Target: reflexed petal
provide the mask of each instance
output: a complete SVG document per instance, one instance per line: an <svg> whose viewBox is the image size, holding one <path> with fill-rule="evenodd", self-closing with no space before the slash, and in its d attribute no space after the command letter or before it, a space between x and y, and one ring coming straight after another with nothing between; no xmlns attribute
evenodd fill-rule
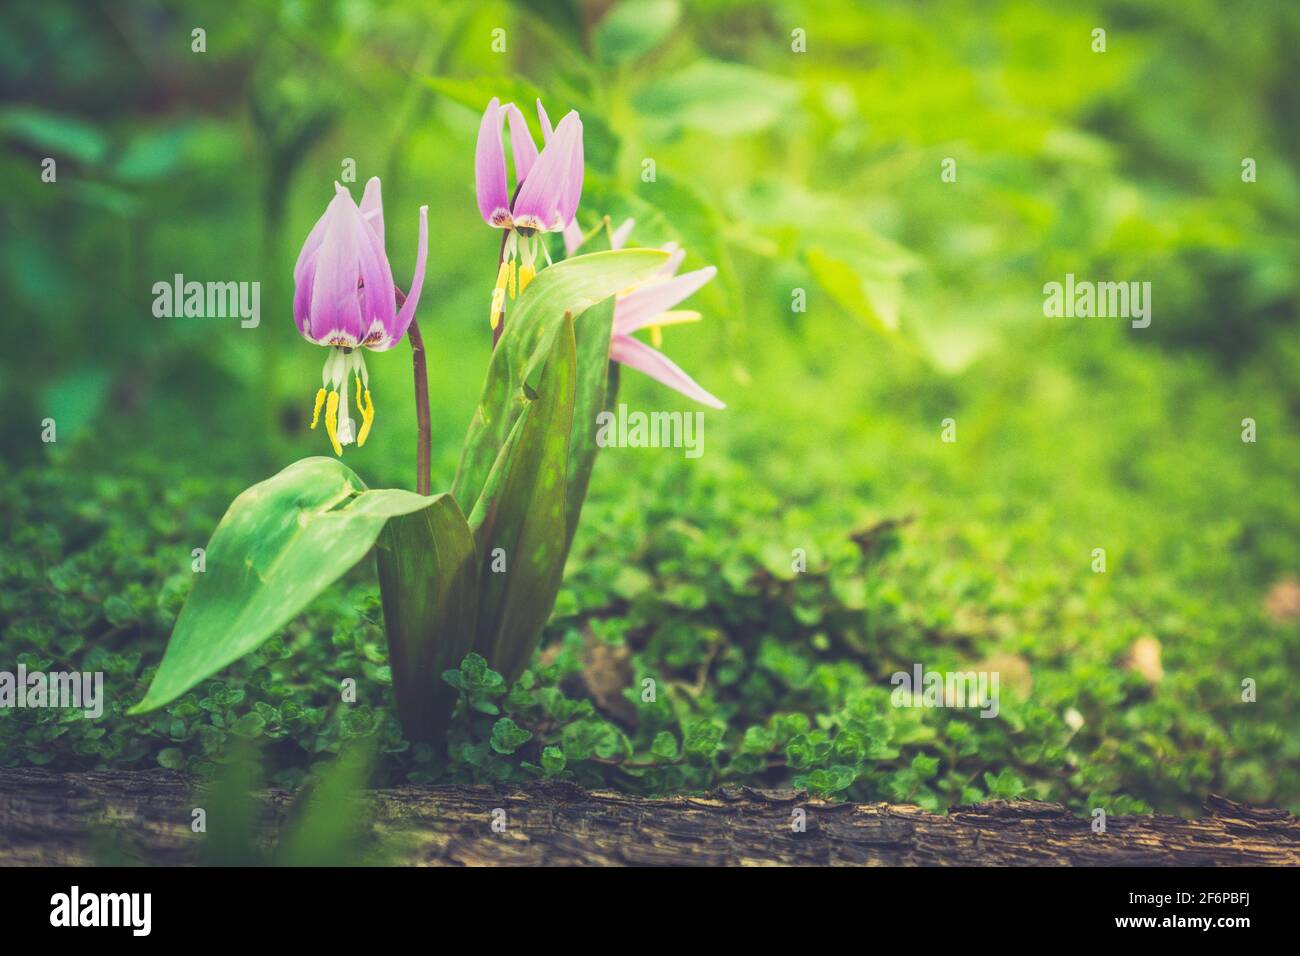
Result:
<svg viewBox="0 0 1300 956"><path fill-rule="evenodd" d="M688 297L716 276L716 267L709 266L674 278L641 286L616 301L614 331L616 335L627 335L655 322L656 317Z"/></svg>
<svg viewBox="0 0 1300 956"><path fill-rule="evenodd" d="M377 234L381 247L384 241L384 227L380 180L376 177L372 177L366 185L360 207L360 211L364 219Z"/></svg>
<svg viewBox="0 0 1300 956"><path fill-rule="evenodd" d="M420 217L417 252L417 259L411 285L401 309L391 326L386 326L387 337L373 348L377 351L387 351L399 342L409 327L418 305L426 270L428 239L428 207L423 205L420 209Z"/></svg>
<svg viewBox="0 0 1300 956"><path fill-rule="evenodd" d="M566 256L572 256L582 244L585 237L575 218L569 224L564 227L563 234Z"/></svg>
<svg viewBox="0 0 1300 956"><path fill-rule="evenodd" d="M510 225L509 199L504 150L501 136L503 119L498 99L494 97L487 106L481 122L476 148L476 187L479 210L485 222L498 228Z"/></svg>
<svg viewBox="0 0 1300 956"><path fill-rule="evenodd" d="M705 390L666 356L638 340L617 334L612 340L610 354L611 359L638 370L680 393L707 406L718 409L725 408L725 404Z"/></svg>
<svg viewBox="0 0 1300 956"><path fill-rule="evenodd" d="M663 246L662 250L671 254L669 259L659 271L661 275L671 276L675 275L685 256L685 250L678 247L677 243L671 242Z"/></svg>
<svg viewBox="0 0 1300 956"><path fill-rule="evenodd" d="M515 171L516 181L521 182L527 177L538 157L536 146L522 114L512 102L506 106Z"/></svg>
<svg viewBox="0 0 1300 956"><path fill-rule="evenodd" d="M618 250L622 248L635 225L635 220L631 218L627 218L611 233L611 249Z"/></svg>
<svg viewBox="0 0 1300 956"><path fill-rule="evenodd" d="M552 125L540 99L536 100L539 121L543 134L543 145L545 146L549 141L552 135L553 130Z"/></svg>
<svg viewBox="0 0 1300 956"><path fill-rule="evenodd" d="M557 127L519 191L512 210L512 217L518 225L545 231L560 230L572 220L581 194L583 150L582 145L582 124L576 112L570 112Z"/></svg>
<svg viewBox="0 0 1300 956"><path fill-rule="evenodd" d="M576 145L568 151L569 167L563 192L558 202L561 222L565 224L574 221L581 197L584 177L584 150L582 126L578 114L574 112L569 114L577 126ZM562 120L561 125L566 121Z"/></svg>

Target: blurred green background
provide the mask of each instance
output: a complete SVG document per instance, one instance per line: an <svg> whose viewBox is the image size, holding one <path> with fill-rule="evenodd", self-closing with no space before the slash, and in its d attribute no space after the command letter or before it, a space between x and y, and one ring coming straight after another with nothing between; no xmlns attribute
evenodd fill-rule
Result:
<svg viewBox="0 0 1300 956"><path fill-rule="evenodd" d="M413 780L514 779L542 773L659 792L737 781L794 784L857 799L911 800L930 807L1021 793L1093 808L1194 811L1207 791L1300 809L1300 373L1297 266L1300 6L1281 2L692 2L139 2L112 4L10 0L0 29L3 325L0 383L3 502L0 665L103 667L115 694L107 720L93 725L52 712L0 713L0 765L210 767L232 736L262 738L288 785L352 736L379 738L388 774ZM604 452L543 656L500 711L533 735L513 748L495 722L466 722L444 753L406 746L392 718L372 569L365 566L255 658L155 716L128 720L189 585L189 549L202 545L232 495L302 456L329 452L323 434L306 429L324 355L292 326L292 262L346 164L383 180L388 251L400 286L413 270L418 205L430 205L429 270L418 315L430 355L435 490L448 487L491 349L486 317L499 237L476 214L472 154L481 109L492 96L583 115L588 163L580 222L635 217L634 245L684 244L687 269L714 263L719 277L689 302L706 321L666 330L665 351L729 406L707 414L704 457L622 448ZM414 421L406 344L368 360L378 416L369 444L344 458L371 486L414 485ZM889 674L919 662L932 669L999 669L1005 698L999 719L889 707ZM1153 323L1043 317L1043 284L1065 277L1151 282ZM178 273L194 281L260 281L262 320L154 318L152 285ZM693 405L630 371L621 398L644 411ZM339 708L337 680L364 673L362 705ZM640 706L640 679L658 679L661 707ZM808 574L790 572L792 549L807 551ZM56 419L58 442L41 442L42 419ZM57 160L57 182L41 181L43 158ZM1256 420L1258 442L1241 441L1243 418ZM1106 549L1107 573L1093 573L1093 548Z"/></svg>

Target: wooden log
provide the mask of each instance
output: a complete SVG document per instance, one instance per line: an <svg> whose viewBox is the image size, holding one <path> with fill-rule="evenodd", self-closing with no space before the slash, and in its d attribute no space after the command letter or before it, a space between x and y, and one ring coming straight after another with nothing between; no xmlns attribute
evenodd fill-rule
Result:
<svg viewBox="0 0 1300 956"><path fill-rule="evenodd" d="M521 786L405 786L362 793L376 834L401 834L402 863L433 865L1078 865L1300 865L1300 820L1286 811L1254 808L1212 795L1198 820L1164 816L1109 817L1103 835L1062 806L1029 801L992 802L937 815L906 805L831 803L794 792L725 787L700 796L646 798L609 791L589 791L564 782ZM158 864L188 864L196 861L200 840L190 831L191 812L204 798L201 782L170 771L57 773L34 769L0 770L0 866L104 863L105 840L133 860ZM292 800L284 790L258 792L260 829L268 844L276 839ZM493 831L493 810L504 810L505 831ZM804 832L791 828L798 809L804 811Z"/></svg>

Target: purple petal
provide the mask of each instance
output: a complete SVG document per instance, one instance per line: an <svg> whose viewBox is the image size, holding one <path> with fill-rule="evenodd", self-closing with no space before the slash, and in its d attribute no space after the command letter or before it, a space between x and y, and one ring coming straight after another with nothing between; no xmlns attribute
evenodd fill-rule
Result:
<svg viewBox="0 0 1300 956"><path fill-rule="evenodd" d="M392 325L386 328L387 338L372 348L376 351L387 351L399 342L409 327L418 305L426 270L428 239L427 206L420 206L420 216L416 264L409 291L401 308Z"/></svg>
<svg viewBox="0 0 1300 956"><path fill-rule="evenodd" d="M366 185L360 207L360 211L363 217L375 232L379 240L381 247L384 241L384 225L380 181L378 177L372 177Z"/></svg>
<svg viewBox="0 0 1300 956"><path fill-rule="evenodd" d="M510 207L504 151L501 135L503 117L499 105L498 99L494 97L489 103L482 118L476 148L476 185L478 206L485 223L502 229L510 224Z"/></svg>
<svg viewBox="0 0 1300 956"><path fill-rule="evenodd" d="M653 323L654 318L684 300L713 278L717 271L715 267L709 266L668 280L655 282L639 287L616 301L614 331L615 335L627 335Z"/></svg>
<svg viewBox="0 0 1300 956"><path fill-rule="evenodd" d="M671 254L669 259L659 271L660 275L671 276L675 275L685 256L685 250L678 247L677 243L673 242L668 242L661 250Z"/></svg>
<svg viewBox="0 0 1300 956"><path fill-rule="evenodd" d="M575 218L569 224L564 227L563 236L566 253L566 257L573 255L582 244L585 237Z"/></svg>
<svg viewBox="0 0 1300 956"><path fill-rule="evenodd" d="M505 107L508 118L512 151L514 160L516 181L521 182L526 178L537 159L538 154L536 146L522 114L512 102Z"/></svg>
<svg viewBox="0 0 1300 956"><path fill-rule="evenodd" d="M309 335L320 345L336 340L343 344L357 345L364 336L367 324L363 321L360 298L358 293L360 246L363 234L349 218L349 214L359 218L359 213L347 192L340 189L326 211L324 233L315 264L315 272L306 304L309 315Z"/></svg>
<svg viewBox="0 0 1300 956"><path fill-rule="evenodd" d="M539 121L543 134L543 145L549 142L553 131L549 117L544 108L539 98L536 103Z"/></svg>
<svg viewBox="0 0 1300 956"><path fill-rule="evenodd" d="M357 234L357 269L361 283L358 294L362 302L362 316L366 329L358 344L362 344L373 336L380 335L395 324L396 307L393 294L394 284L389 263L382 243L372 228L368 226L361 212L353 203L350 195L339 187L348 200L346 215L351 227Z"/></svg>
<svg viewBox="0 0 1300 956"><path fill-rule="evenodd" d="M512 210L512 217L518 226L546 231L560 230L573 219L581 193L583 154L581 121L576 112L570 112L557 127L519 191Z"/></svg>
<svg viewBox="0 0 1300 956"><path fill-rule="evenodd" d="M623 221L614 231L610 236L611 249L618 250L622 248L635 225L635 219L629 218Z"/></svg>
<svg viewBox="0 0 1300 956"><path fill-rule="evenodd" d="M307 236L293 270L295 289L293 309L295 322L300 332L310 340L310 317L311 291L314 281L316 261L324 238L330 208L328 204L327 209L317 221Z"/></svg>
<svg viewBox="0 0 1300 956"><path fill-rule="evenodd" d="M705 390L666 356L640 341L623 335L615 335L611 342L610 359L638 370L676 391L704 405L718 409L725 408L725 404Z"/></svg>

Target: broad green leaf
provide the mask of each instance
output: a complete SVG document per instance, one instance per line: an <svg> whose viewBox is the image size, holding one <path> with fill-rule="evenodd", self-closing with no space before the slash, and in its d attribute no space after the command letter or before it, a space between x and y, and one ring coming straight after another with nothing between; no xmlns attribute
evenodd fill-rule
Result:
<svg viewBox="0 0 1300 956"><path fill-rule="evenodd" d="M146 695L130 712L137 714L156 709L249 652L282 627L368 552L388 519L427 508L433 499L403 490L368 490L352 471L334 458L314 457L294 463L276 475L247 489L233 501L206 547L205 564L180 615L162 661Z"/></svg>
<svg viewBox="0 0 1300 956"><path fill-rule="evenodd" d="M565 562L565 473L572 422L576 371L576 349L572 320L566 314L547 356L537 387L537 399L528 402L494 466L471 518L480 557L479 612L475 649L510 683L526 667L554 604Z"/></svg>
<svg viewBox="0 0 1300 956"><path fill-rule="evenodd" d="M473 537L466 520L450 494L438 494L428 508L390 519L375 547L394 692L398 713L408 740L437 741L443 732L459 694L441 678L445 670L458 667L475 640L478 565Z"/></svg>
<svg viewBox="0 0 1300 956"><path fill-rule="evenodd" d="M616 63L637 58L651 51L663 41L677 24L681 10L678 0L622 0L599 23L595 36L595 47L601 59L608 63Z"/></svg>
<svg viewBox="0 0 1300 956"><path fill-rule="evenodd" d="M502 449L529 400L528 390L536 391L536 380L552 339L560 329L565 312L579 318L591 306L652 275L667 261L668 255L660 250L637 249L600 252L575 257L545 268L518 299L508 305L505 329L493 353L480 402L472 418L452 490L463 512L472 514Z"/></svg>
<svg viewBox="0 0 1300 956"><path fill-rule="evenodd" d="M881 336L910 354L919 355L919 351L914 342L901 331L898 312L902 294L902 280L892 275L867 275L844 260L815 247L808 250L805 258L816 281L839 305Z"/></svg>
<svg viewBox="0 0 1300 956"><path fill-rule="evenodd" d="M795 107L800 89L793 81L748 66L711 60L701 60L682 70L666 74L665 78L649 86L635 97L634 104L647 118L672 127L683 126L722 136L752 133L775 125Z"/></svg>

